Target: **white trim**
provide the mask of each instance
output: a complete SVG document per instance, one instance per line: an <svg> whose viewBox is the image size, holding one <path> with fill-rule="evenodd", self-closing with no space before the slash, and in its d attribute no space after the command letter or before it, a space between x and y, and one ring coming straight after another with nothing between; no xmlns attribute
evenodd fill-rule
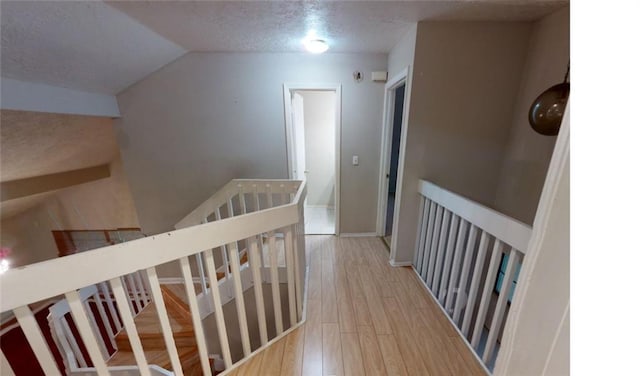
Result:
<svg viewBox="0 0 640 376"><path fill-rule="evenodd" d="M516 249L523 254L525 254L531 235L531 227L523 223L485 206L436 185L428 181L420 179L418 183L418 193L445 208Z"/></svg>
<svg viewBox="0 0 640 376"><path fill-rule="evenodd" d="M355 237L376 237L377 235L377 233L373 232L368 232L364 233L343 233L338 236L344 238Z"/></svg>
<svg viewBox="0 0 640 376"><path fill-rule="evenodd" d="M291 94L295 91L307 90L332 91L336 92L335 125L335 196L334 200L335 204L335 235L339 237L340 231L340 187L341 165L341 132L342 126L341 122L342 108L341 103L342 101L341 84L324 84L320 83L314 84L299 84L283 83L283 99L285 111L285 135L288 173L289 179L294 179L293 174L293 131L291 101Z"/></svg>
<svg viewBox="0 0 640 376"><path fill-rule="evenodd" d="M1 94L1 109L13 110L84 115L94 116L117 117L121 116L115 96L106 94L94 93L36 83L27 82L8 78L0 78Z"/></svg>
<svg viewBox="0 0 640 376"><path fill-rule="evenodd" d="M411 261L401 262L396 262L390 258L389 263L392 267L401 267L412 266L412 262Z"/></svg>
<svg viewBox="0 0 640 376"><path fill-rule="evenodd" d="M377 229L376 229L378 236L384 236L386 218L388 182L386 175L389 169L391 153L391 141L393 126L393 121L394 89L405 83L405 89L401 129L401 137L399 151L398 166L394 207L394 213L390 249L390 260L394 260L396 255L398 226L397 213L399 212L402 192L402 187L406 142L411 94L411 66L409 65L386 83L385 88L382 131L378 194Z"/></svg>

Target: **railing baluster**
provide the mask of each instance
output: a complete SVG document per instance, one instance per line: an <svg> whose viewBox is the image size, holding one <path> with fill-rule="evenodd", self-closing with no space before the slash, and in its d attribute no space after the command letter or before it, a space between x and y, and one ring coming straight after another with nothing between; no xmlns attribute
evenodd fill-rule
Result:
<svg viewBox="0 0 640 376"><path fill-rule="evenodd" d="M227 254L227 248L225 243L221 247L224 270L225 277L228 278L229 276L229 264ZM221 219L220 208L217 208L215 212L215 217L216 221ZM217 274L213 276L214 279L211 279L212 277L210 274L209 276L211 281L217 281Z"/></svg>
<svg viewBox="0 0 640 376"><path fill-rule="evenodd" d="M447 242L447 247L445 253L445 257L440 287L439 288L439 292L437 296L439 301L442 306L444 306L444 301L449 281L449 278L451 270L451 264L453 259L456 236L459 225L460 217L454 214L451 220L449 228L449 234Z"/></svg>
<svg viewBox="0 0 640 376"><path fill-rule="evenodd" d="M429 209L429 217L427 223L427 233L424 245L424 249L423 258L421 263L420 272L421 278L426 281L427 276L428 262L429 256L431 252L431 248L430 246L434 231L434 225L435 221L436 209L437 204L434 202L430 202Z"/></svg>
<svg viewBox="0 0 640 376"><path fill-rule="evenodd" d="M83 305L87 314L91 328L96 337L96 340L102 353L103 359L109 359L109 354L104 341L100 332L95 316L92 311L90 306L88 300L83 302Z"/></svg>
<svg viewBox="0 0 640 376"><path fill-rule="evenodd" d="M303 285L302 270L304 267L300 263L300 250L305 248L301 248L300 244L298 237L298 224L293 224L295 225L291 225L293 237L293 246L294 264L295 286L296 304L297 312L296 323L302 319L303 303Z"/></svg>
<svg viewBox="0 0 640 376"><path fill-rule="evenodd" d="M428 209L430 204L430 200L420 194L420 203L417 232L418 236L416 243L416 250L414 256L413 264L416 270L420 271L421 263L424 250L424 242L426 234Z"/></svg>
<svg viewBox="0 0 640 376"><path fill-rule="evenodd" d="M470 344L475 349L477 347L480 341L489 305L494 288L503 250L504 244L498 239L496 239L494 245L491 256L490 262L486 276L482 295Z"/></svg>
<svg viewBox="0 0 640 376"><path fill-rule="evenodd" d="M238 185L238 195L241 207L241 214L246 214L247 212L247 208L243 185Z"/></svg>
<svg viewBox="0 0 640 376"><path fill-rule="evenodd" d="M36 357L42 369L46 375L61 375L50 349L38 325L32 312L28 306L21 306L13 310L16 318Z"/></svg>
<svg viewBox="0 0 640 376"><path fill-rule="evenodd" d="M198 269L199 276L201 287L202 292L206 294L208 290L207 285L206 277L205 275L203 261L202 257L202 253L197 253L195 256Z"/></svg>
<svg viewBox="0 0 640 376"><path fill-rule="evenodd" d="M142 305L140 304L138 290L133 278L132 274L128 274L126 275L127 285L128 285L132 295L133 295L133 301L137 309L137 312L141 312L142 308Z"/></svg>
<svg viewBox="0 0 640 376"><path fill-rule="evenodd" d="M128 299L120 278L112 278L109 282L117 303L122 319L123 324L130 342L133 353L140 372L142 376L151 376L149 367L133 317L133 313L130 309L127 303Z"/></svg>
<svg viewBox="0 0 640 376"><path fill-rule="evenodd" d="M3 375L10 376L15 376L15 374L7 359L4 354L4 352L0 351L0 370Z"/></svg>
<svg viewBox="0 0 640 376"><path fill-rule="evenodd" d="M237 243L230 243L230 255L231 271L235 295L235 299L237 312L239 323L242 344L244 356L248 356L251 352L247 318L244 300L240 271L239 251L238 253Z"/></svg>
<svg viewBox="0 0 640 376"><path fill-rule="evenodd" d="M435 262L437 254L438 242L441 230L442 225L443 211L443 206L437 205L436 220L434 225L432 243L431 241L430 247L431 251L430 252L428 266L426 283L431 289L433 286L433 278L435 266Z"/></svg>
<svg viewBox="0 0 640 376"><path fill-rule="evenodd" d="M144 308L149 301L145 286L142 280L141 271L137 271L133 273L133 274L136 285L137 283L139 294L140 292L140 298L142 302L142 308Z"/></svg>
<svg viewBox="0 0 640 376"><path fill-rule="evenodd" d="M135 310L131 297L131 295L130 288L128 284L125 276L121 276L122 283L124 287L127 294L128 299L127 300L129 306L132 312L135 312L135 316L141 312L139 310Z"/></svg>
<svg viewBox="0 0 640 376"><path fill-rule="evenodd" d="M48 320L52 337L62 357L65 369L70 369L69 360L74 359L75 355L68 340L68 338L62 326L62 321L67 321L63 318L59 319L54 319L49 316ZM77 362L74 366L77 366Z"/></svg>
<svg viewBox="0 0 640 376"><path fill-rule="evenodd" d="M462 265L462 260L465 240L469 223L465 220L461 218L460 226L456 243L454 258L452 262L452 267L450 279L448 286L447 295L445 301L445 311L452 317L453 304L456 301L453 299L454 291L457 285L458 279Z"/></svg>
<svg viewBox="0 0 640 376"><path fill-rule="evenodd" d="M211 283L211 293L219 340L221 346L223 359L227 368L231 367L232 363L232 359L230 353L229 341L227 333L226 326L224 319L224 313L222 307L218 283ZM204 252L205 264L210 281L216 281L216 272L215 263L212 250L211 249Z"/></svg>
<svg viewBox="0 0 640 376"><path fill-rule="evenodd" d="M482 272L484 267L484 262L487 251L489 240L489 235L483 230L481 238L471 282L465 313L461 330L464 336L467 337L477 297L477 294L482 276Z"/></svg>
<svg viewBox="0 0 640 376"><path fill-rule="evenodd" d="M87 367L87 363L75 337L66 318L62 317L61 320L62 325L62 329L64 333L64 337L68 339L68 342L71 349L77 362L80 367Z"/></svg>
<svg viewBox="0 0 640 376"><path fill-rule="evenodd" d="M437 297L438 293L440 284L440 280L442 273L444 255L447 237L447 232L451 225L449 221L450 220L451 212L448 210L444 209L444 216L442 222L437 251L433 281L432 282L432 290Z"/></svg>
<svg viewBox="0 0 640 376"><path fill-rule="evenodd" d="M96 294L94 294L94 298L96 303L97 309L103 324L104 325L108 335L110 343L113 349L117 350L117 346L115 341L115 337L116 333L112 329L107 317L106 312L102 303L99 292L96 291ZM109 357L108 352L105 347L105 352L107 357Z"/></svg>
<svg viewBox="0 0 640 376"><path fill-rule="evenodd" d="M458 292L454 306L453 321L458 325L460 316L463 306L463 292L465 292L472 260L473 258L475 245L477 237L478 229L476 226L472 224L466 249L459 283L458 284Z"/></svg>
<svg viewBox="0 0 640 376"><path fill-rule="evenodd" d="M111 293L106 283L107 282L103 282L98 284L98 286L102 292L104 298L107 304L108 309L115 328L113 332L115 336L122 327L120 320L114 306L113 302L113 298L111 297Z"/></svg>
<svg viewBox="0 0 640 376"><path fill-rule="evenodd" d="M494 350L502 324L507 306L508 297L510 296L513 287L512 282L514 278L516 267L521 262L521 253L512 247L509 254L509 258L503 279L501 289L496 306L490 328L486 346L482 359L486 363L490 360Z"/></svg>
<svg viewBox="0 0 640 376"><path fill-rule="evenodd" d="M155 267L151 267L146 270L149 281L151 292L161 326L164 339L174 373L179 376L183 375L182 368L173 336L167 312Z"/></svg>
<svg viewBox="0 0 640 376"><path fill-rule="evenodd" d="M274 309L274 314L277 334L280 335L283 331L283 321L281 307L281 301L279 284L278 259L278 250L276 246L275 232L271 231L268 235L268 250L270 259L270 271L272 294Z"/></svg>
<svg viewBox="0 0 640 376"><path fill-rule="evenodd" d="M288 295L289 305L289 309L290 327L294 326L297 320L295 289L295 277L293 253L292 231L291 226L287 226L284 230L285 234L285 260L287 276Z"/></svg>
<svg viewBox="0 0 640 376"><path fill-rule="evenodd" d="M97 336L100 333L95 333L91 326L88 315L79 294L75 289L65 294L74 322L92 362L94 367L99 375L108 375L109 373L107 369L106 363L99 345Z"/></svg>
<svg viewBox="0 0 640 376"><path fill-rule="evenodd" d="M271 184L266 184L267 198L267 208L272 208L273 206L273 195L272 188Z"/></svg>
<svg viewBox="0 0 640 376"><path fill-rule="evenodd" d="M266 345L268 341L266 322L266 313L264 303L264 297L262 287L261 267L260 254L257 243L257 237L252 237L249 242L250 243L249 262L251 268L254 285L254 290L256 302L256 306L260 336L262 346Z"/></svg>
<svg viewBox="0 0 640 376"><path fill-rule="evenodd" d="M201 365L204 376L212 376L210 364L209 363L207 346L205 341L205 337L196 296L190 265L188 257L182 257L180 260L180 265L184 281L187 298L193 323L193 327L197 345Z"/></svg>

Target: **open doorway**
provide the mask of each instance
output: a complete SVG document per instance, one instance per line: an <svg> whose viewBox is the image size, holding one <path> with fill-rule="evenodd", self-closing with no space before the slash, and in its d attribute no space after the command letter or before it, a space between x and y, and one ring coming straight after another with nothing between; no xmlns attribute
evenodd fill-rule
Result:
<svg viewBox="0 0 640 376"><path fill-rule="evenodd" d="M285 106L287 129L287 146L290 178L307 181L307 196L305 200L305 234L338 234L339 174L338 156L339 114L339 87L321 87L315 86L293 87L285 85Z"/></svg>
<svg viewBox="0 0 640 376"><path fill-rule="evenodd" d="M397 185L398 167L400 147L402 119L404 104L405 83L400 84L402 85L394 89L394 94L392 127L391 150L388 176L387 201L385 217L384 235L383 238L389 248L391 244L392 227L394 216L396 189Z"/></svg>
<svg viewBox="0 0 640 376"><path fill-rule="evenodd" d="M396 217L400 195L400 188L402 176L401 170L403 149L403 135L405 131L406 93L408 69L406 69L397 76L388 81L385 87L384 117L383 126L379 195L378 212L378 233L387 245L389 249L393 249L394 236Z"/></svg>

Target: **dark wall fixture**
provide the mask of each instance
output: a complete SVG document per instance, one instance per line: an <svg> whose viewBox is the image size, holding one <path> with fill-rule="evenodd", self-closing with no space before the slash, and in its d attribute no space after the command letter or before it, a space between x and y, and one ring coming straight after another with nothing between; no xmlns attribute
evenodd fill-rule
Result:
<svg viewBox="0 0 640 376"><path fill-rule="evenodd" d="M569 65L563 82L550 87L537 97L532 104L529 111L529 122L532 128L539 134L553 136L558 134L566 106L568 100L570 85L568 81L569 69Z"/></svg>

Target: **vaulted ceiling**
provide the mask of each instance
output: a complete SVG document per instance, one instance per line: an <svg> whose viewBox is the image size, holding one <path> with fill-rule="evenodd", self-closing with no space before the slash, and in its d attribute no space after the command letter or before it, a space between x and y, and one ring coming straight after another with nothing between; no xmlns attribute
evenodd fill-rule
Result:
<svg viewBox="0 0 640 376"><path fill-rule="evenodd" d="M569 3L565 0L509 1L480 0L476 1L422 1L418 2L386 1L381 2L367 1L340 2L318 1L292 2L196 1L1 1L1 23L2 36L1 59L3 77L100 93L115 94L189 51L262 52L302 52L301 40L311 29L330 42L332 52L388 52L413 23L426 19L448 20L535 20Z"/></svg>

